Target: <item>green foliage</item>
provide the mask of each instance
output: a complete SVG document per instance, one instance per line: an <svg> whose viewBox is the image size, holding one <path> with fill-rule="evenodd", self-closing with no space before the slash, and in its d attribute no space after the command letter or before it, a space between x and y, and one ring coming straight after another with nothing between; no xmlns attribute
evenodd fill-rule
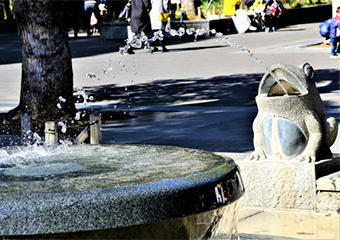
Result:
<svg viewBox="0 0 340 240"><path fill-rule="evenodd" d="M202 4L201 5L200 7L204 14L206 15L206 12L209 10L212 15L213 10L215 9L217 15L223 14L222 13L222 8L223 0L212 0L210 4L209 5L210 0L200 0Z"/></svg>
<svg viewBox="0 0 340 240"><path fill-rule="evenodd" d="M281 0L281 1L285 8L289 9L290 8L305 6L310 6L320 4L331 4L333 0ZM212 0L210 4L209 5L210 0L199 0L201 1L201 5L200 7L205 16L206 16L207 11L209 10L211 14L213 13L213 9L215 9L217 15L221 15L222 13L223 0ZM242 0L241 5L241 9L246 9Z"/></svg>
<svg viewBox="0 0 340 240"><path fill-rule="evenodd" d="M332 2L332 0L281 0L281 1L286 8L292 8L302 6L310 6L320 4L331 4Z"/></svg>

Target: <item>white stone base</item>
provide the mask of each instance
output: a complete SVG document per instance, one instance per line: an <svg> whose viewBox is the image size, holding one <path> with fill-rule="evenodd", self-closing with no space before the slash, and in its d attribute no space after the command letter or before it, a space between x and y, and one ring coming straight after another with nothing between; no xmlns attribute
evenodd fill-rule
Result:
<svg viewBox="0 0 340 240"><path fill-rule="evenodd" d="M241 170L241 174L245 187L245 193L241 202L241 206L248 207L274 208L279 209L297 209L312 210L317 208L315 177L315 168L314 164L308 163L294 163L279 161L252 161L242 160L236 162L239 166Z"/></svg>
<svg viewBox="0 0 340 240"><path fill-rule="evenodd" d="M240 205L242 207L284 210L293 209L323 211L340 211L340 190L339 186L340 173L333 173L339 170L340 162L340 158L339 154L335 154L333 159L325 160L314 163L305 163L290 161L251 161L247 160L250 153L221 153L220 151L219 155L233 158L240 168L242 177L245 187L245 193L241 200Z"/></svg>

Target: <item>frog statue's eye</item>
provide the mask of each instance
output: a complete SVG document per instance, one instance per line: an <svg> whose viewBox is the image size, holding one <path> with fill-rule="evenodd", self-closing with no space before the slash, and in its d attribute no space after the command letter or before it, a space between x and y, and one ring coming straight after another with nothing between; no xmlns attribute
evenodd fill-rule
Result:
<svg viewBox="0 0 340 240"><path fill-rule="evenodd" d="M313 79L314 75L314 71L312 66L308 63L305 63L303 66L303 71L307 79Z"/></svg>

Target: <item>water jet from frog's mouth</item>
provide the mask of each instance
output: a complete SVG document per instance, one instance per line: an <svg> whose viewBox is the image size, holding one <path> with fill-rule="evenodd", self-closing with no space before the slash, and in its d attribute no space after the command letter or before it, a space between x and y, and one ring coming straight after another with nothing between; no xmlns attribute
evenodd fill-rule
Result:
<svg viewBox="0 0 340 240"><path fill-rule="evenodd" d="M298 80L299 78L293 73L281 68L280 65L276 67L272 67L271 74L269 72L264 75L260 83L259 88L258 95L265 97L288 96L302 96L307 94L308 92L305 86Z"/></svg>

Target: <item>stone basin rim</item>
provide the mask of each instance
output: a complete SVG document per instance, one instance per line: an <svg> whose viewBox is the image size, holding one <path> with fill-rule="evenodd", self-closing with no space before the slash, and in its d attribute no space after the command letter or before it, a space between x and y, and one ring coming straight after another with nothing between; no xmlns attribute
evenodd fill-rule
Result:
<svg viewBox="0 0 340 240"><path fill-rule="evenodd" d="M189 215L217 208L227 204L237 199L242 195L242 191L236 192L230 200L221 204L212 203L203 207L196 207L202 204L197 202L197 194L210 195L216 184L226 180L237 173L237 167L232 159L227 159L225 163L206 171L189 176L133 185L114 187L108 187L76 192L56 193L39 193L16 196L11 200L0 195L0 236L30 235L52 233L74 232L130 226Z"/></svg>

